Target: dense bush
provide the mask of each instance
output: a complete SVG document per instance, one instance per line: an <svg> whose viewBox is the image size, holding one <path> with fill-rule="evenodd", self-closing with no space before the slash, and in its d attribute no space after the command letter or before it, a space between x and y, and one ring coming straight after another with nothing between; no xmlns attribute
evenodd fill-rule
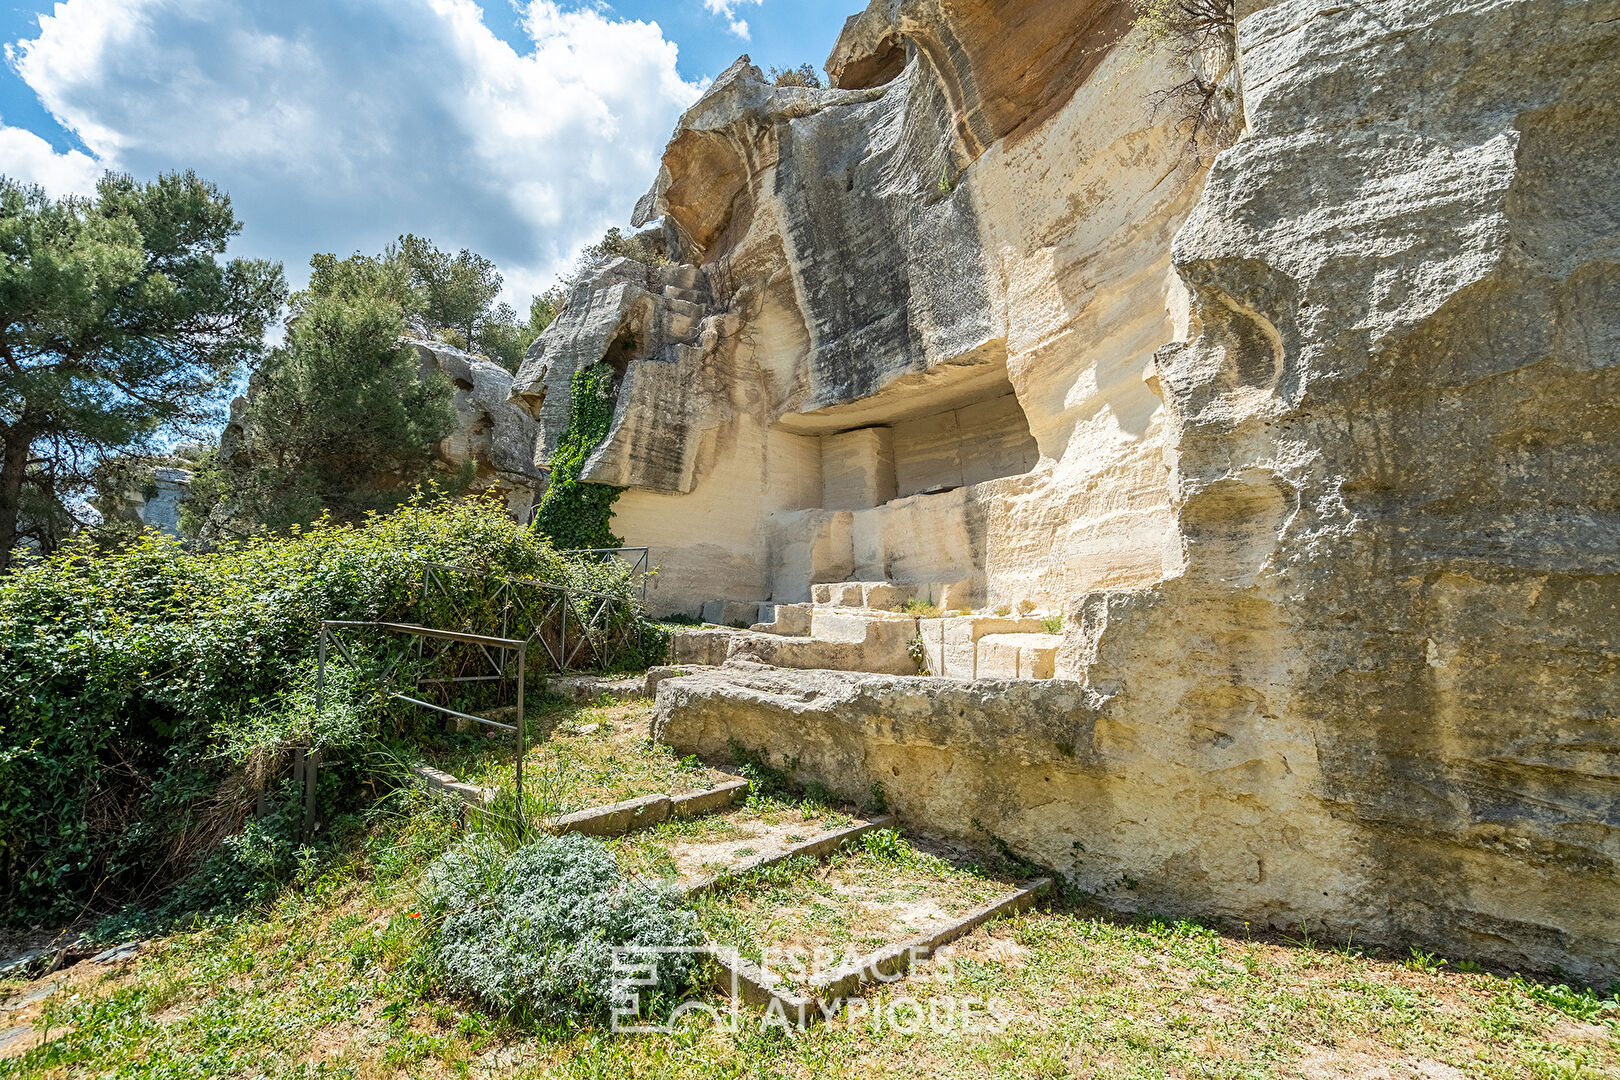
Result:
<svg viewBox="0 0 1620 1080"><path fill-rule="evenodd" d="M417 610L421 561L469 564L509 574L630 593L624 572L563 560L534 532L511 522L497 504L480 501L433 506L422 501L355 527L320 525L287 538L244 541L202 554L150 533L126 549L108 552L80 539L44 561L24 562L0 580L0 921L16 923L64 916L190 873L223 839L239 832L253 799L249 777L268 775L289 747L316 746L348 771L322 774L350 792L378 757L368 751L378 739L413 737L427 721L413 709L389 709L356 678L333 673L324 707L316 708L313 673L318 623L326 619L409 619Z"/></svg>
<svg viewBox="0 0 1620 1080"><path fill-rule="evenodd" d="M478 998L523 1020L549 1022L604 1018L612 1008L630 1004L613 1000L613 951L616 946L693 947L703 943L694 913L680 909L669 896L624 877L611 853L600 842L576 835L542 838L510 854L489 838L472 838L445 855L429 872L424 893L430 916L438 922L430 961L446 988ZM695 955L676 953L661 956L656 966L656 986L643 987L643 1004L650 998L676 999L694 971Z"/></svg>

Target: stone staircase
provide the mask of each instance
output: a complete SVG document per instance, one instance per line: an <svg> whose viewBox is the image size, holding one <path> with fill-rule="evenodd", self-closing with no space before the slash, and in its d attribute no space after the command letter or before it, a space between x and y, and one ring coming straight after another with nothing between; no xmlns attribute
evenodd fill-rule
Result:
<svg viewBox="0 0 1620 1080"><path fill-rule="evenodd" d="M926 674L964 680L987 679L1042 680L1056 678L1058 654L1064 640L1041 616L973 612L962 607L949 614L938 614L950 600L968 596L972 582L914 584L870 581L818 584L812 588L812 603L781 604L716 601L703 607L704 628L675 631L669 661L676 666L717 666L734 660L790 669L850 671L892 675Z"/></svg>

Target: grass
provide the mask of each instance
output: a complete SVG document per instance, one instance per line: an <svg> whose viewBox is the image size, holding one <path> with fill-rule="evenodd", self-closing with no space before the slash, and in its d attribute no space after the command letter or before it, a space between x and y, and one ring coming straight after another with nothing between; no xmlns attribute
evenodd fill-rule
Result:
<svg viewBox="0 0 1620 1080"><path fill-rule="evenodd" d="M960 866L918 851L889 831L868 835L825 864L804 861L747 882L723 895L706 897L696 906L709 941L736 949L745 957L760 963L768 950L773 968L779 959L787 964L778 971L789 978L812 957L819 957L823 971L889 944L909 940L927 930L937 929L1014 890L1020 882L1002 881L978 866Z"/></svg>
<svg viewBox="0 0 1620 1080"><path fill-rule="evenodd" d="M0 1029L30 1023L50 1040L0 1064L0 1078L345 1077L557 1077L912 1077L1103 1078L1462 1077L1580 1079L1620 1076L1620 1003L1575 987L1483 972L1460 960L1219 931L1194 922L1117 915L1077 897L977 930L926 971L877 991L850 1016L794 1035L749 1024L732 1033L699 1025L670 1036L619 1037L602 1030L529 1031L438 992L411 960L423 936L416 892L422 870L461 833L454 816L423 800L374 812L333 859L266 907L156 940L135 960L109 969L86 963L67 970L56 993L0 1020ZM880 834L829 865L800 862L776 868L698 909L718 937L778 933L773 910L794 909L780 933L862 936L871 917L837 883L853 883L861 897L943 895L961 903L1008 886L1004 868L944 864ZM677 822L619 847L627 862L636 848L721 837L725 823ZM990 1003L1002 1024L911 1028L913 1014L941 1016L968 998ZM779 823L836 811L759 799L742 814L776 815ZM622 714L594 706L559 709L558 720L574 728ZM625 765L657 776L671 765L650 759Z"/></svg>
<svg viewBox="0 0 1620 1080"><path fill-rule="evenodd" d="M697 791L734 778L691 759L677 756L668 747L651 744L648 731L654 705L648 700L614 701L608 698L583 706L552 697L527 710L531 734L525 765L525 784L529 803L546 814L566 813L648 795ZM435 756L432 764L471 784L504 790L513 788L516 756L513 740L503 733L491 737L478 733L457 738L448 750Z"/></svg>

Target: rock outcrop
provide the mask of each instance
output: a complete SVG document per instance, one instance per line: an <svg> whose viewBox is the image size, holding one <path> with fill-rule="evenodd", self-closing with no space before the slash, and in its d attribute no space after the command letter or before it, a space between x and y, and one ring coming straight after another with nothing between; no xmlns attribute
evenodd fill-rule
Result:
<svg viewBox="0 0 1620 1080"><path fill-rule="evenodd" d="M403 342L413 348L421 361L424 379L437 372L449 379L456 391L452 402L457 415L457 429L438 446L438 458L451 469L471 467L476 488L500 492L515 516L525 520L545 489L547 476L537 461L536 447L540 429L531 417L510 400L513 375L496 363L427 338L406 338Z"/></svg>
<svg viewBox="0 0 1620 1080"><path fill-rule="evenodd" d="M952 606L1063 612L1063 642L992 642L995 669L1051 665L1047 684L961 682L769 669L734 662L813 647L781 645L659 689L659 731L682 748L719 750L725 731L855 795L882 781L900 811L947 833L982 827L1094 889L1126 877L1142 884L1115 902L1207 913L1606 979L1620 976L1620 506L1616 506L1620 386L1620 0L1373 0L1353 5L1239 2L1230 65L1209 100L1241 129L1209 167L1188 151L1185 119L1160 92L1187 79L1174 50L1153 49L1122 2L879 0L848 23L829 63L834 89L776 88L741 61L682 119L640 218L662 219L674 268L608 267L537 346L513 390L554 442L571 371L606 359L622 374L614 430L589 475L624 487L613 529L654 552L656 606L689 613L710 602L804 604L817 584L967 582ZM670 330L669 300L698 304L696 329ZM674 273L707 289L691 299L668 293Z"/></svg>

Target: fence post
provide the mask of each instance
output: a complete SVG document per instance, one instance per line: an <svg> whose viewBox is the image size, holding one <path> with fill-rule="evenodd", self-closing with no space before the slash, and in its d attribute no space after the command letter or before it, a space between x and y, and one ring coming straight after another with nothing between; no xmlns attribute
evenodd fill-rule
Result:
<svg viewBox="0 0 1620 1080"><path fill-rule="evenodd" d="M516 717L518 752L516 768L517 817L521 837L527 840L527 831L524 816L524 796L523 775L524 759L526 755L526 718L524 708L525 696L527 640L518 650L517 672Z"/></svg>
<svg viewBox="0 0 1620 1080"><path fill-rule="evenodd" d="M312 836L316 823L317 799L317 786L320 750L312 748L305 757L304 782L304 804L303 837L307 840Z"/></svg>
<svg viewBox="0 0 1620 1080"><path fill-rule="evenodd" d="M324 708L325 700L325 678L327 661L329 628L323 620L319 637L316 705L318 710Z"/></svg>

